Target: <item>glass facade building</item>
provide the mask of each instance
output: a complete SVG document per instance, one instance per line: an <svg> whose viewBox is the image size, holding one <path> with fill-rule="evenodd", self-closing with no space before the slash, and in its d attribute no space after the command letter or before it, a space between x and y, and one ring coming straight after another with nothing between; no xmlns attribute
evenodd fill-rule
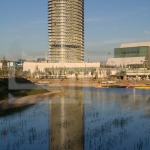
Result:
<svg viewBox="0 0 150 150"><path fill-rule="evenodd" d="M114 51L114 57L117 58L133 57L145 57L146 60L150 60L150 47L148 46L141 46L139 47L134 47L120 48L115 48Z"/></svg>
<svg viewBox="0 0 150 150"><path fill-rule="evenodd" d="M83 62L84 58L84 0L48 0L48 23L49 43L49 58L50 62L57 63L61 62L64 63L79 63Z"/></svg>

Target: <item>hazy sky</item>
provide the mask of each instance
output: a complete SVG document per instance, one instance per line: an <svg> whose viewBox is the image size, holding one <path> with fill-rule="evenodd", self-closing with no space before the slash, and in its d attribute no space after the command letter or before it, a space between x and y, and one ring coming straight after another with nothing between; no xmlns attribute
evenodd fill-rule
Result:
<svg viewBox="0 0 150 150"><path fill-rule="evenodd" d="M150 0L85 0L84 3L85 7L84 11L85 15L85 60L87 60L87 50L90 50L90 60L98 61L105 57L110 57L114 55L113 54L114 48L119 47L121 43L139 42L150 41ZM39 57L40 55L44 57L46 51L48 51L48 18L47 4L48 0L11 0L7 1L5 0L1 0L0 3L0 58L1 60L4 54L6 58L11 59L26 58L31 57L29 58ZM110 55L108 56L108 52Z"/></svg>

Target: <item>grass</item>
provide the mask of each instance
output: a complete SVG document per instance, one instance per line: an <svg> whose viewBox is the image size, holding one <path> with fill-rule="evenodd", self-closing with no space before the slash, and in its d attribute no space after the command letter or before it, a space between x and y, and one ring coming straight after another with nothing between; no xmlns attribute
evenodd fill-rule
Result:
<svg viewBox="0 0 150 150"><path fill-rule="evenodd" d="M5 100L3 99L7 100L8 99L8 95L10 94L15 97L19 97L32 95L45 93L48 92L48 91L44 89L37 85L36 85L28 80L23 78L0 78L0 100ZM29 89L27 88L30 87Z"/></svg>
<svg viewBox="0 0 150 150"><path fill-rule="evenodd" d="M16 113L21 112L24 110L25 110L34 105L33 103L32 105L18 106L20 107L11 108L3 110L0 110L0 117L5 117L3 116L11 115Z"/></svg>

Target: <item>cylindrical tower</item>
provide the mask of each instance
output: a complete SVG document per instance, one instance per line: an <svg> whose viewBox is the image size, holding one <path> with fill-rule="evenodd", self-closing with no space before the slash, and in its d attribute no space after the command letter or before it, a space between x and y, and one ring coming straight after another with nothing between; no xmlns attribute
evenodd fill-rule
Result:
<svg viewBox="0 0 150 150"><path fill-rule="evenodd" d="M84 58L84 0L49 0L48 3L48 22L49 42L49 60L54 63L63 62L63 63L67 63L72 62L72 63L83 62Z"/></svg>

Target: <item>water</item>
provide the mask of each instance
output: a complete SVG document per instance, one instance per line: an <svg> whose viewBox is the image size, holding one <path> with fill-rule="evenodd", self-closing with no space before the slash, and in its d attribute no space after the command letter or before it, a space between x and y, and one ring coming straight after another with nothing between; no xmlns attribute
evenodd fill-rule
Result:
<svg viewBox="0 0 150 150"><path fill-rule="evenodd" d="M58 99L46 100L13 114L0 117L0 150L42 150L40 149L47 150L49 149L54 150L150 150L150 90L132 89L114 89L116 88L108 89L84 88L65 88L67 95Z"/></svg>

